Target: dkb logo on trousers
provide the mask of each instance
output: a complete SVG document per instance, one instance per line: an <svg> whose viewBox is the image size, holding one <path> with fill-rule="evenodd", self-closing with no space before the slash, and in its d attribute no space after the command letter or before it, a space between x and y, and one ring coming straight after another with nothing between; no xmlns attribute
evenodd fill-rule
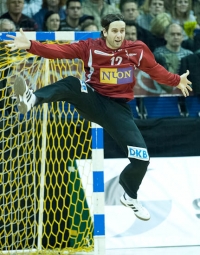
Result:
<svg viewBox="0 0 200 255"><path fill-rule="evenodd" d="M133 68L131 67L128 67L124 68L100 68L100 81L101 83L114 84L123 84L132 83L133 81Z"/></svg>
<svg viewBox="0 0 200 255"><path fill-rule="evenodd" d="M142 160L147 161L149 160L149 156L147 150L148 149L138 147L128 146L127 145L128 149L128 157L130 158L134 158Z"/></svg>

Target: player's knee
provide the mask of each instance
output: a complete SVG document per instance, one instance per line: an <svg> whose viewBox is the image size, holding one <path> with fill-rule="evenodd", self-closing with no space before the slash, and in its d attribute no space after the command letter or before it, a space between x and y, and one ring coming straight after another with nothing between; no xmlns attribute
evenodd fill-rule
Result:
<svg viewBox="0 0 200 255"><path fill-rule="evenodd" d="M80 84L80 80L77 78L73 76L68 76L64 78L63 81L66 87L67 86L70 90L70 88L73 88L77 85L75 84Z"/></svg>
<svg viewBox="0 0 200 255"><path fill-rule="evenodd" d="M73 84L75 82L77 82L78 78L77 78L73 76L68 76L63 79L63 80L68 83Z"/></svg>

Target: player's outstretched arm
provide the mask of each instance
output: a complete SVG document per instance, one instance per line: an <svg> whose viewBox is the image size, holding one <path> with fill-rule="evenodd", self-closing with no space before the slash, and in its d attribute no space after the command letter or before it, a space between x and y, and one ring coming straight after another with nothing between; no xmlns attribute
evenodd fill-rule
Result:
<svg viewBox="0 0 200 255"><path fill-rule="evenodd" d="M189 91L192 91L192 89L190 85L191 85L191 83L187 78L187 77L189 74L189 70L187 70L186 73L182 74L180 77L180 82L177 87L178 88L180 89L185 97L188 96L189 96Z"/></svg>
<svg viewBox="0 0 200 255"><path fill-rule="evenodd" d="M31 42L28 40L23 31L21 27L20 30L20 34L21 34L20 36L16 36L8 35L6 36L8 37L14 40L6 40L5 42L7 45L7 47L10 47L10 51L13 51L19 49L23 49L25 50L30 49L31 46Z"/></svg>

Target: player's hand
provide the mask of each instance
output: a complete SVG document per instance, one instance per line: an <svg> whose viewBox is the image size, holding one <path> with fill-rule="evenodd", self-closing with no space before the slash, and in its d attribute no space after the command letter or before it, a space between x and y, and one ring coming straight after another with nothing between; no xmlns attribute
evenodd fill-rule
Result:
<svg viewBox="0 0 200 255"><path fill-rule="evenodd" d="M4 41L7 45L5 46L10 47L10 51L13 51L18 49L22 49L27 50L25 49L30 49L31 45L31 42L28 40L23 31L21 27L20 30L20 34L21 34L20 36L6 35L8 37L14 40L8 40Z"/></svg>
<svg viewBox="0 0 200 255"><path fill-rule="evenodd" d="M189 91L192 91L192 89L190 85L192 84L187 78L187 77L189 74L189 70L187 70L187 72L181 75L180 78L180 82L177 87L178 88L180 89L185 97L188 96L189 96Z"/></svg>

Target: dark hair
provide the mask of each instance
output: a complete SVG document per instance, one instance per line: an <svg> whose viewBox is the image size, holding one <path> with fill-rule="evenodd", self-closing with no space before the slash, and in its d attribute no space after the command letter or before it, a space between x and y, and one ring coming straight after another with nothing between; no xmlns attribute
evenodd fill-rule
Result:
<svg viewBox="0 0 200 255"><path fill-rule="evenodd" d="M135 21L131 20L125 20L126 27L127 26L135 26L136 28L137 25Z"/></svg>
<svg viewBox="0 0 200 255"><path fill-rule="evenodd" d="M82 7L82 2L79 0L67 0L66 3L66 8L68 8L71 1L72 2L79 2Z"/></svg>
<svg viewBox="0 0 200 255"><path fill-rule="evenodd" d="M79 19L79 23L80 25L85 22L90 21L94 21L94 16L88 15L84 14L86 15L84 15Z"/></svg>
<svg viewBox="0 0 200 255"><path fill-rule="evenodd" d="M59 15L58 13L51 10L49 12L48 10L44 17L43 25L43 29L41 30L46 31L47 31L47 27L46 24L47 20L50 16L54 14L58 14Z"/></svg>
<svg viewBox="0 0 200 255"><path fill-rule="evenodd" d="M111 23L115 21L124 21L124 19L123 15L119 14L109 14L105 16L104 16L101 21L101 26L107 31L108 31L110 24ZM104 38L103 32L101 30L101 37Z"/></svg>
<svg viewBox="0 0 200 255"><path fill-rule="evenodd" d="M120 0L119 4L119 8L122 13L123 9L123 8L126 3L135 3L137 6L138 8L138 2L135 0Z"/></svg>
<svg viewBox="0 0 200 255"><path fill-rule="evenodd" d="M97 32L98 30L97 24L93 21L91 20L87 20L89 21L85 21L81 26L81 31L85 31L85 27L86 28L91 25L93 25L97 27Z"/></svg>
<svg viewBox="0 0 200 255"><path fill-rule="evenodd" d="M42 7L43 8L48 8L47 0L43 0ZM63 5L63 1L61 0L59 0L58 6L60 9Z"/></svg>

